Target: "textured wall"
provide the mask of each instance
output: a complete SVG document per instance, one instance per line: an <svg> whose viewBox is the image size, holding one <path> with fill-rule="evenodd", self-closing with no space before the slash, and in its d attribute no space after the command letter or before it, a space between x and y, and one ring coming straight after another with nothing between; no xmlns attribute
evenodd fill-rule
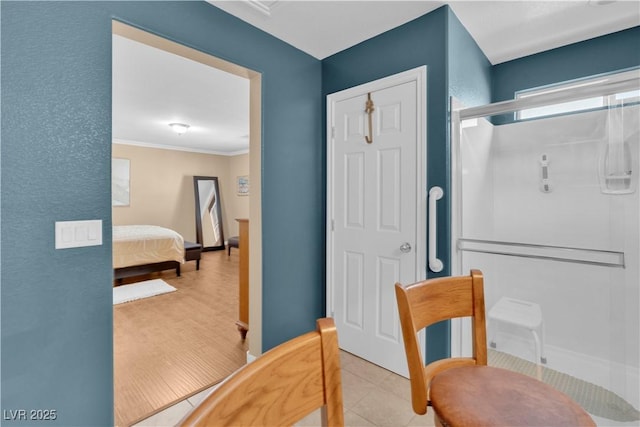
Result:
<svg viewBox="0 0 640 427"><path fill-rule="evenodd" d="M264 349L314 327L314 319L324 314L323 299L324 243L321 117L321 62L203 2L1 2L2 115L1 206L2 410L56 408L58 418L48 425L82 426L113 425L111 218L111 26L114 18L263 73L263 189L252 188L263 193L263 255L264 317L271 319L263 333ZM104 244L100 247L54 250L54 224L56 220L103 219ZM3 425L25 425L23 421L4 421Z"/></svg>
<svg viewBox="0 0 640 427"><path fill-rule="evenodd" d="M513 99L516 91L621 70L632 67L640 67L640 26L543 52L493 66L492 85L492 102Z"/></svg>

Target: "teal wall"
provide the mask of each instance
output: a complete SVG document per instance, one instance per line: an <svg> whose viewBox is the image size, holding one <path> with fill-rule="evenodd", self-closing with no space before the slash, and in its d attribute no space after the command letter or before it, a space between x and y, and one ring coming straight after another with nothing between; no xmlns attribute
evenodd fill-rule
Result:
<svg viewBox="0 0 640 427"><path fill-rule="evenodd" d="M264 349L315 327L315 318L324 315L324 221L321 102L321 62L204 2L1 2L1 188L1 409L57 409L57 420L46 425L82 426L113 425L113 387L111 229L111 27L112 17L263 73L263 189L263 219ZM103 219L104 245L96 247L54 250L54 221ZM3 425L27 425L4 420Z"/></svg>
<svg viewBox="0 0 640 427"><path fill-rule="evenodd" d="M463 102L466 107L483 105L491 102L491 86L492 66L475 41L467 31L454 13L450 11L448 15L447 48L448 80L447 85L450 95Z"/></svg>
<svg viewBox="0 0 640 427"><path fill-rule="evenodd" d="M495 65L492 71L492 101L497 102L514 98L517 91L590 76L618 71L628 68L640 66L640 27L634 27L629 29L551 50Z"/></svg>
<svg viewBox="0 0 640 427"><path fill-rule="evenodd" d="M446 269L436 274L429 271L429 277L450 275L449 259L451 235L450 222L450 157L448 112L449 96L453 95L470 105L488 103L490 99L490 63L447 5L432 12L323 60L323 96L354 86L424 65L427 69L427 182L429 188L436 185L443 188L445 196L437 205L439 222L438 255L444 262ZM428 329L426 359L430 361L446 357L449 350L449 323L442 323Z"/></svg>
<svg viewBox="0 0 640 427"><path fill-rule="evenodd" d="M110 172L111 144L111 22L114 18L263 73L263 278L263 350L314 327L314 319L324 315L324 225L326 164L324 131L326 94L427 64L428 184L445 188L445 198L438 206L440 218L450 218L450 164L448 96L455 96L468 105L487 104L490 92L495 100L512 98L514 90L640 65L639 28L633 29L492 67L447 6L322 61L315 59L204 2L1 2L1 170L0 227L1 369L2 393L1 409L57 409L59 418L49 425L84 426L113 424L112 302ZM55 251L53 226L55 220L103 219L104 246ZM448 324L442 324L429 331L428 361L446 356L448 349ZM449 275L450 224L442 221L438 247L447 267L440 275Z"/></svg>

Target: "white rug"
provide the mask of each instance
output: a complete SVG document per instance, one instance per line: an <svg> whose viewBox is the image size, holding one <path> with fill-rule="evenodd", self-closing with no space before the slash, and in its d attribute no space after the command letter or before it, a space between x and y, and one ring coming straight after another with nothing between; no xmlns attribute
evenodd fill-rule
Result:
<svg viewBox="0 0 640 427"><path fill-rule="evenodd" d="M115 305L136 300L176 291L178 290L161 279L154 279L127 285L122 285L118 286L113 289L113 304Z"/></svg>

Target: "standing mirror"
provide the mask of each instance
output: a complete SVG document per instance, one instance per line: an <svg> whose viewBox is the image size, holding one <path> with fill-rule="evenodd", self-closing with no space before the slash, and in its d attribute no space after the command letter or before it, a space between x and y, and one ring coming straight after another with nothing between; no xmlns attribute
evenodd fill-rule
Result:
<svg viewBox="0 0 640 427"><path fill-rule="evenodd" d="M196 231L197 243L201 244L204 251L225 249L221 208L220 195L217 177L194 176L195 203L196 221Z"/></svg>

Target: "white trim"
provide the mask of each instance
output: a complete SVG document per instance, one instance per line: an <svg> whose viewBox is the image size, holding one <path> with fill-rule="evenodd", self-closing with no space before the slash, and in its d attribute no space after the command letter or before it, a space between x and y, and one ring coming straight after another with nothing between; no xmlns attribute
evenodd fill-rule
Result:
<svg viewBox="0 0 640 427"><path fill-rule="evenodd" d="M160 144L129 140L117 139L114 138L112 142L114 144L136 146L147 148L163 149L167 150L187 152L225 156L235 156L249 153L249 149L247 149L231 152L225 152L219 151L176 146Z"/></svg>
<svg viewBox="0 0 640 427"><path fill-rule="evenodd" d="M327 190L326 213L326 311L327 315L333 317L334 313L333 284L330 279L333 275L332 255L333 251L333 216L334 204L332 188L333 184L334 144L333 130L335 126L333 119L333 113L336 103L351 98L409 82L416 81L416 92L417 106L416 110L417 138L418 143L416 149L417 192L416 241L415 249L416 263L416 277L418 281L426 279L426 250L427 238L426 234L427 182L426 168L427 164L426 152L427 144L427 67L426 65L327 95ZM425 333L421 330L419 337L422 349L424 347Z"/></svg>
<svg viewBox="0 0 640 427"><path fill-rule="evenodd" d="M460 141L460 116L459 111L464 107L462 103L455 98L451 96L449 107L450 115L451 167L451 186L450 190L451 210L451 246L450 258L451 274L454 275L462 274L461 269L461 256L455 243L457 238L461 232L462 208L461 193L459 190L459 172L461 171L459 147ZM459 319L452 319L450 330L450 351L451 357L463 357L462 343L463 341L462 321Z"/></svg>

